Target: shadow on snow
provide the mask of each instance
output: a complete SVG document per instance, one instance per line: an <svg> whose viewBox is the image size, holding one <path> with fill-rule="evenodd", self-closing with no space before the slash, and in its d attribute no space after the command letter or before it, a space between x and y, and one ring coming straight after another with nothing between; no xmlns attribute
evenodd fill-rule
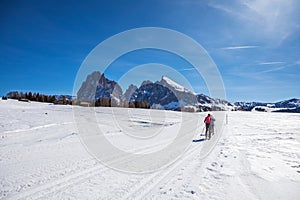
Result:
<svg viewBox="0 0 300 200"><path fill-rule="evenodd" d="M193 142L201 142L206 140L204 139L198 139L196 140L191 141Z"/></svg>

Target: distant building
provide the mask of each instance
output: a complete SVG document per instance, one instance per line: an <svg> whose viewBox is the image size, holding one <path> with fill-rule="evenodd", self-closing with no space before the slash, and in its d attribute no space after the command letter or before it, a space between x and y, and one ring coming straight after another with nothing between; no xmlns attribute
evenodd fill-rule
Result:
<svg viewBox="0 0 300 200"><path fill-rule="evenodd" d="M79 105L85 107L90 107L91 103L89 102L82 101L82 103L81 101Z"/></svg>

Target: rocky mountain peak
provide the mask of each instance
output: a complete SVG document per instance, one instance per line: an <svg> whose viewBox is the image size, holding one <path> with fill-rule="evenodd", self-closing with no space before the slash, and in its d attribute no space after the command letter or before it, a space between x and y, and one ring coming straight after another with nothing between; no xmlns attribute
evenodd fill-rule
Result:
<svg viewBox="0 0 300 200"><path fill-rule="evenodd" d="M153 82L149 80L146 80L142 82L141 86L149 84L152 84Z"/></svg>
<svg viewBox="0 0 300 200"><path fill-rule="evenodd" d="M77 93L77 99L80 100L90 100L95 98L93 98L95 95L96 89L99 83L100 78L101 76L100 72L96 71L91 74L87 76L86 81L83 82L78 92Z"/></svg>
<svg viewBox="0 0 300 200"><path fill-rule="evenodd" d="M77 93L77 99L83 101L96 101L97 99L106 98L111 98L120 99L121 96L123 92L122 91L121 87L114 81L107 79L104 74L101 74L101 73L97 71L87 76L87 78L85 82L84 81L81 87Z"/></svg>
<svg viewBox="0 0 300 200"><path fill-rule="evenodd" d="M139 88L132 84L127 89L124 94L117 82L107 79L104 74L96 71L87 76L86 81L83 82L81 87L77 93L77 99L81 101L89 101L94 102L103 98L111 100L113 106L119 106L127 103L138 102L145 102L152 107L157 107L170 110L180 110L186 106L188 107L193 106L197 110L203 111L216 110L254 110L256 107L259 110L269 110L289 112L300 112L300 99L293 99L282 101L275 103L244 102L235 102L231 103L227 101L216 98L212 98L203 94L196 94L182 86L166 76L162 76L161 80L154 83L148 80L143 82Z"/></svg>
<svg viewBox="0 0 300 200"><path fill-rule="evenodd" d="M131 84L125 92L122 97L122 99L126 101L127 102L129 102L132 95L138 88L138 87L132 84Z"/></svg>

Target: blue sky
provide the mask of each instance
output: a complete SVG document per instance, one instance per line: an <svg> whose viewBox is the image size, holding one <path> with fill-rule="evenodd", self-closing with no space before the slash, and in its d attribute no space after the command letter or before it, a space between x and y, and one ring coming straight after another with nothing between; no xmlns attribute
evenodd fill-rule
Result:
<svg viewBox="0 0 300 200"><path fill-rule="evenodd" d="M71 94L75 77L80 65L92 49L106 39L116 34L130 29L142 27L161 27L175 30L187 35L195 40L204 47L217 66L223 79L228 101L254 101L273 102L295 97L300 99L300 2L296 0L285 1L273 0L258 1L238 0L220 1L214 0L194 1L190 0L124 1L53 1L10 1L6 0L0 2L0 65L1 69L0 80L0 95L4 95L10 90L33 91L48 94ZM115 79L120 78L123 67L142 65L150 62L164 64L172 67L188 79L195 92L208 94L204 81L192 81L202 77L193 77L194 73L184 61L162 52L152 51L143 51L123 56L112 64L111 68L105 72L109 78ZM160 73L155 70L158 78L165 74ZM115 66L119 70L113 70Z"/></svg>

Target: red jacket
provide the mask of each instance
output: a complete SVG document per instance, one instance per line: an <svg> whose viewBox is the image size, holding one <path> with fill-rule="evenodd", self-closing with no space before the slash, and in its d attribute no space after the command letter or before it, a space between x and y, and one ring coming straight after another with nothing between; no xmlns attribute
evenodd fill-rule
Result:
<svg viewBox="0 0 300 200"><path fill-rule="evenodd" d="M207 116L204 121L206 124L210 124L211 120L211 116Z"/></svg>

